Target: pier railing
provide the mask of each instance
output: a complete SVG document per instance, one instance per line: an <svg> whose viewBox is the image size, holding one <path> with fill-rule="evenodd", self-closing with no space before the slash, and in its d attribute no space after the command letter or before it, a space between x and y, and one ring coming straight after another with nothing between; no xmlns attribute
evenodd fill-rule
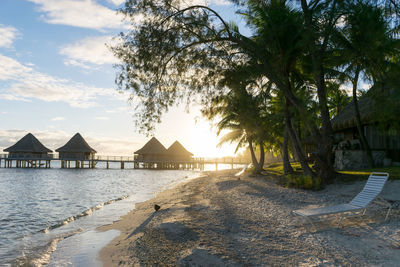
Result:
<svg viewBox="0 0 400 267"><path fill-rule="evenodd" d="M50 154L44 155L46 154L34 154L16 155L4 154L0 154L0 159L13 159L24 160L37 159L50 160L55 159L54 156L55 155Z"/></svg>
<svg viewBox="0 0 400 267"><path fill-rule="evenodd" d="M124 156L107 156L99 155L84 157L64 157L60 158L58 154L54 153L50 153L46 155L37 154L19 155L12 155L4 153L3 152L0 156L1 159L9 159L28 160L32 159L55 160L84 160L105 161L121 161L132 162L134 161L134 157Z"/></svg>
<svg viewBox="0 0 400 267"><path fill-rule="evenodd" d="M83 157L66 157L60 158L58 153L50 153L46 155L37 154L23 155L12 155L5 153L0 153L0 159L26 160L68 160L72 161L77 160L91 160L95 161L126 162L133 162L137 161L144 162L148 162L145 160L138 160L137 156L117 156L97 155L81 158ZM187 163L196 163L200 162L204 164L213 164L217 163L224 164L248 164L249 162L245 160L238 158L208 158L196 157L188 160L181 161ZM160 162L166 163L171 162L177 162L177 160L170 161L167 159L163 160L158 161Z"/></svg>

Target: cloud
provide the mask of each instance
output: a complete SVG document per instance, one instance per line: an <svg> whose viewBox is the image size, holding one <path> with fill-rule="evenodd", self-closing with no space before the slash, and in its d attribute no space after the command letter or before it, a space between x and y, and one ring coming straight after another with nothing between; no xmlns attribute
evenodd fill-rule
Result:
<svg viewBox="0 0 400 267"><path fill-rule="evenodd" d="M228 0L185 0L187 1L182 1L182 6L199 5L208 5L206 6L213 5L231 5L231 2Z"/></svg>
<svg viewBox="0 0 400 267"><path fill-rule="evenodd" d="M107 2L111 3L117 6L121 5L121 4L125 3L126 0L107 0Z"/></svg>
<svg viewBox="0 0 400 267"><path fill-rule="evenodd" d="M56 149L64 145L76 132L69 132L50 130L46 131L30 130L17 130L12 129L8 130L0 130L0 151L12 145L29 132L35 135L45 146L54 151ZM129 139L106 137L99 137L93 136L89 133L81 133L90 146L94 148L100 155L120 155L118 156L128 155L132 156L132 153L144 144Z"/></svg>
<svg viewBox="0 0 400 267"><path fill-rule="evenodd" d="M77 66L85 68L90 68L87 63L98 65L107 64L114 64L118 62L117 58L115 57L106 45L115 45L118 41L111 36L99 36L95 37L89 37L72 44L67 45L60 49L60 54L66 56L66 59L64 60L64 64Z"/></svg>
<svg viewBox="0 0 400 267"><path fill-rule="evenodd" d="M95 117L96 120L109 120L109 117L99 116L100 117Z"/></svg>
<svg viewBox="0 0 400 267"><path fill-rule="evenodd" d="M91 86L52 76L39 72L28 66L24 65L13 59L0 54L0 81L5 81L0 87L0 98L11 100L28 101L35 99L39 99L48 102L56 101L65 102L74 107L86 108L96 106L96 96L109 96L118 99L122 99L121 95L116 90L109 88L102 88Z"/></svg>
<svg viewBox="0 0 400 267"><path fill-rule="evenodd" d="M38 11L44 13L40 17L46 22L52 24L58 24L99 30L112 29L127 29L130 27L128 23L124 22L124 16L121 14L98 3L94 0L26 0L38 4ZM187 0L182 2L182 7L183 7L195 4L206 5L230 5L231 3L227 0ZM118 6L125 2L125 0L106 0L110 3ZM135 20L137 22L143 19L143 16L138 15Z"/></svg>
<svg viewBox="0 0 400 267"><path fill-rule="evenodd" d="M132 111L126 106L121 106L123 107L118 107L111 109L105 110L105 112L110 114L121 113L128 113Z"/></svg>
<svg viewBox="0 0 400 267"><path fill-rule="evenodd" d="M38 5L38 10L45 14L41 16L47 23L54 24L59 24L100 30L126 28L127 26L123 21L122 23L123 16L119 14L115 11L108 8L97 3L93 0L27 0ZM116 0L111 0L114 2L119 2Z"/></svg>
<svg viewBox="0 0 400 267"><path fill-rule="evenodd" d="M230 1L226 0L212 0L211 3L211 4L216 5L222 5L226 6L227 5L231 5L232 3Z"/></svg>
<svg viewBox="0 0 400 267"><path fill-rule="evenodd" d="M0 47L8 48L12 47L12 45L16 38L20 35L19 31L15 28L11 26L5 26L1 24L0 25Z"/></svg>
<svg viewBox="0 0 400 267"><path fill-rule="evenodd" d="M52 121L64 121L65 119L65 117L55 117L50 120Z"/></svg>

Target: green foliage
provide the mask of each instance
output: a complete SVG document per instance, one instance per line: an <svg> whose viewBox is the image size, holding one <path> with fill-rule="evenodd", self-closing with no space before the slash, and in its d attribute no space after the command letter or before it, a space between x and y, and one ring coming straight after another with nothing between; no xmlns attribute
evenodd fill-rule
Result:
<svg viewBox="0 0 400 267"><path fill-rule="evenodd" d="M224 21L215 11L208 7L199 5L189 6L184 1L174 0L157 1L149 0L130 0L125 3L125 7L120 10L132 24L132 28L128 32L120 34L121 43L111 48L115 56L121 59L122 63L117 65L117 72L116 82L120 90L129 90L132 94L132 102L135 106L137 127L145 133L153 130L155 124L160 122L162 114L171 106L182 101L189 103L199 94L201 101L207 102L210 98L221 93L217 85L221 78L221 71L242 60L242 56L237 54L235 45L238 41L237 27Z"/></svg>
<svg viewBox="0 0 400 267"><path fill-rule="evenodd" d="M309 190L318 190L322 189L322 182L320 178L314 178L310 176L307 176L299 174L288 174L285 178L285 186L291 188L299 188Z"/></svg>
<svg viewBox="0 0 400 267"><path fill-rule="evenodd" d="M242 35L238 25L233 22L227 22L210 6L190 5L186 0L128 0L121 11L132 24L130 30L120 35L122 42L111 49L122 63L117 65L116 83L120 89L130 91L135 108L138 129L147 132L153 130L156 123L160 122L162 114L175 104L185 102L189 107L190 101L198 101L207 109L206 116L213 118L217 113L221 118L218 128L233 130L220 141L234 141L241 145L250 137L260 143L265 142L272 148L278 148L282 142L283 128L282 104L287 102L299 129L306 129L316 143L315 154L319 175L330 181L333 173L331 157L332 147L331 139L332 129L330 121L333 109L339 110L346 102L345 95L338 89L352 79L357 83L359 70L374 83L379 81L383 89L389 80L400 72L391 70L399 69L399 44L387 36L388 30L394 37L398 30L398 21L391 19L399 14L398 1L340 0L307 1L257 0L231 0L251 31L249 36ZM306 178L299 178L296 183L309 185Z"/></svg>
<svg viewBox="0 0 400 267"><path fill-rule="evenodd" d="M328 83L327 85L328 99L328 106L330 113L331 118L335 117L351 100L351 98L345 90L341 89L340 88L340 84L338 83Z"/></svg>
<svg viewBox="0 0 400 267"><path fill-rule="evenodd" d="M322 183L322 179L315 177L308 176L301 174L301 167L298 162L290 163L295 171L293 174L284 175L283 166L284 165L280 162L274 163L267 166L265 170L268 175L272 175L277 178L279 184L286 187L291 188L299 188L309 190L318 190L322 189L323 184Z"/></svg>

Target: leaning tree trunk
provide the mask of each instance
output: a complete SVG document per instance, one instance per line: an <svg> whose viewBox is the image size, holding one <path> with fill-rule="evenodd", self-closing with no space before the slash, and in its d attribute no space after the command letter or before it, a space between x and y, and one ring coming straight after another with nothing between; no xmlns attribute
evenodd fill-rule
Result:
<svg viewBox="0 0 400 267"><path fill-rule="evenodd" d="M283 162L283 166L284 174L286 175L293 172L293 169L291 165L289 160L288 143L288 132L287 125L285 125L284 134L283 144L282 146Z"/></svg>
<svg viewBox="0 0 400 267"><path fill-rule="evenodd" d="M248 138L249 147L252 159L252 163L253 163L255 170L254 168L253 174L257 174L256 170L260 169L259 168L259 164L255 155L254 149L253 147L252 138L250 138L252 137Z"/></svg>
<svg viewBox="0 0 400 267"><path fill-rule="evenodd" d="M370 168L374 167L374 162L371 150L368 143L366 138L363 132L361 121L361 117L360 115L357 97L357 85L359 77L359 72L357 69L356 72L353 83L353 98L354 108L356 120L356 124L360 139L362 147L362 148L366 154L368 164Z"/></svg>
<svg viewBox="0 0 400 267"><path fill-rule="evenodd" d="M265 155L264 146L262 141L261 140L259 144L260 150L260 157L258 162L258 166L255 168L254 173L255 174L259 174L264 170L263 168L265 159Z"/></svg>
<svg viewBox="0 0 400 267"><path fill-rule="evenodd" d="M304 175L310 176L314 177L314 175L306 160L301 144L296 136L295 129L293 129L291 121L291 115L289 109L289 102L287 98L285 100L285 123L287 127L289 136L294 149L298 159L303 171Z"/></svg>

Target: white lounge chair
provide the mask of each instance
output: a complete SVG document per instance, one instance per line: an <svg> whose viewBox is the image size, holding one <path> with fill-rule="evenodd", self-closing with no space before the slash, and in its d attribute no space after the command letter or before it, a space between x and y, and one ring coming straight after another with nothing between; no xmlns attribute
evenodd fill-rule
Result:
<svg viewBox="0 0 400 267"><path fill-rule="evenodd" d="M371 173L362 191L349 203L323 207L320 208L302 209L292 211L293 214L301 216L307 219L313 224L311 218L326 215L332 214L343 213L343 216L341 216L338 223L337 227L338 229L345 214L351 214L362 211L362 215L364 215L367 207L381 192L389 176L389 173L375 172ZM390 213L392 207L390 203L382 199L388 206L388 211L386 215L385 219L386 221Z"/></svg>

